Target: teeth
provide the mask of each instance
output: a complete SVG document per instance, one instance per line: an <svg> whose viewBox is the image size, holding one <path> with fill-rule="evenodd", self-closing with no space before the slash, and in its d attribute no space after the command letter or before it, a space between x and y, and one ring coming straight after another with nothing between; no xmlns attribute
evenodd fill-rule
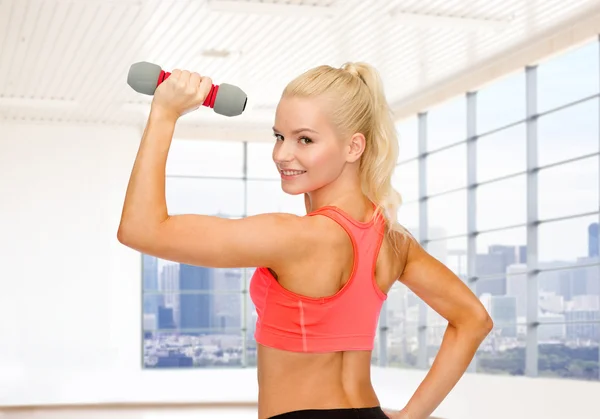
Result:
<svg viewBox="0 0 600 419"><path fill-rule="evenodd" d="M300 174L304 173L304 171L282 171L283 174L287 176L299 175Z"/></svg>

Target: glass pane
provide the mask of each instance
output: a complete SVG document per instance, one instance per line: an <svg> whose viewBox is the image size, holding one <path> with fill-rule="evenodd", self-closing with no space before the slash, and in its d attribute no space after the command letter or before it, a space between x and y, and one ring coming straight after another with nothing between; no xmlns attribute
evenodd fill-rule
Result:
<svg viewBox="0 0 600 419"><path fill-rule="evenodd" d="M462 95L458 97L443 103L427 112L427 150L433 150L454 143L461 141L466 140L466 127L467 121L466 110L466 96Z"/></svg>
<svg viewBox="0 0 600 419"><path fill-rule="evenodd" d="M589 256L598 256L597 243L597 231L598 215L594 215L558 221L549 222L540 224L538 232L539 260L540 268L551 266L567 265L586 261ZM596 238L596 246L593 246L592 238Z"/></svg>
<svg viewBox="0 0 600 419"><path fill-rule="evenodd" d="M380 358L380 327L378 322L378 325L376 329L376 333L374 341L373 349L371 352L371 365L378 366L379 366Z"/></svg>
<svg viewBox="0 0 600 419"><path fill-rule="evenodd" d="M525 119L526 115L526 93L525 72L521 70L517 73L508 76L494 82L478 91L476 99L477 105L477 132L482 133Z"/></svg>
<svg viewBox="0 0 600 419"><path fill-rule="evenodd" d="M538 118L538 165L543 166L549 164L599 151L598 115L599 111L598 100L594 99Z"/></svg>
<svg viewBox="0 0 600 419"><path fill-rule="evenodd" d="M216 329L241 328L242 313L241 312L242 302L243 270L238 268L208 268L175 263L165 261L144 255L143 260L143 268L144 304L143 309L145 330L160 329Z"/></svg>
<svg viewBox="0 0 600 419"><path fill-rule="evenodd" d="M219 367L242 367L242 335L240 330L230 330L225 333L208 330L191 335L181 335L176 332L145 332L144 341L144 368L166 368Z"/></svg>
<svg viewBox="0 0 600 419"><path fill-rule="evenodd" d="M418 160L412 160L412 161L398 165L395 170L392 179L392 185L401 195L404 203L418 200L419 184L419 179Z"/></svg>
<svg viewBox="0 0 600 419"><path fill-rule="evenodd" d="M272 158L272 154L275 143L274 137L272 142L249 142L247 146L247 162L248 178L259 178L280 179L280 175Z"/></svg>
<svg viewBox="0 0 600 419"><path fill-rule="evenodd" d="M397 123L397 130L399 141L399 149L398 162L407 160L416 157L418 154L418 128L419 124L417 115Z"/></svg>
<svg viewBox="0 0 600 419"><path fill-rule="evenodd" d="M402 204L398 211L398 222L407 229L414 236L416 240L420 240L419 231L419 206L418 202L411 202L413 203Z"/></svg>
<svg viewBox="0 0 600 419"><path fill-rule="evenodd" d="M427 331L427 354L428 366L432 365L438 353L445 333L447 328L447 324L442 325L428 326Z"/></svg>
<svg viewBox="0 0 600 419"><path fill-rule="evenodd" d="M555 57L539 65L537 72L538 106L539 112L554 108L599 92L599 60L598 41L596 40L590 43Z"/></svg>
<svg viewBox="0 0 600 419"><path fill-rule="evenodd" d="M476 203L477 207L476 218L476 228L479 230L484 230L519 224L525 224L527 216L526 203L526 179L525 174L515 177L483 185L477 187L476 192Z"/></svg>
<svg viewBox="0 0 600 419"><path fill-rule="evenodd" d="M464 235L467 231L467 213L466 190L460 190L454 192L431 198L427 201L428 209L428 221L429 225L428 232L428 239L442 238L447 236Z"/></svg>
<svg viewBox="0 0 600 419"><path fill-rule="evenodd" d="M498 231L478 234L476 238L476 249L475 272L477 276L483 276L499 274L505 275L508 268L512 265L526 262L526 227L519 227ZM506 294L506 281L503 276L497 281L500 283L493 286L494 292L488 290L488 285L480 285L487 281L496 281L491 279L488 280L482 279L477 280L477 285L478 294L485 292L489 292L493 295L502 295Z"/></svg>
<svg viewBox="0 0 600 419"><path fill-rule="evenodd" d="M387 350L388 366L393 367L406 367L411 368L417 366L418 348L417 330L419 307L418 299L414 298L414 294L403 284L396 282L392 287L388 293L388 298L384 306L387 311L388 334L387 339Z"/></svg>
<svg viewBox="0 0 600 419"><path fill-rule="evenodd" d="M297 195L289 195L282 190L280 181L251 181L247 181L248 193L248 215L254 215L264 213L282 212L300 215L306 215L306 211L303 194Z"/></svg>
<svg viewBox="0 0 600 419"><path fill-rule="evenodd" d="M476 363L476 371L480 373L519 376L525 374L525 361L526 329L526 325L495 325L493 330L491 331L477 350ZM516 337L514 334L516 328Z"/></svg>
<svg viewBox="0 0 600 419"><path fill-rule="evenodd" d="M600 317L589 312L584 317L591 319L595 317L595 323L565 324L543 324L538 327L538 374L543 377L564 378L582 380L598 380L600 376L599 371L600 364L599 359L600 325Z"/></svg>
<svg viewBox="0 0 600 419"><path fill-rule="evenodd" d="M173 139L170 148L167 160L166 169L167 176L172 175L188 176L243 177L243 142L223 141L191 140Z"/></svg>
<svg viewBox="0 0 600 419"><path fill-rule="evenodd" d="M540 170L538 179L539 197L539 219L544 219L572 215L580 213L597 211L599 207L599 173L598 156L576 161L571 163Z"/></svg>
<svg viewBox="0 0 600 419"><path fill-rule="evenodd" d="M477 141L476 147L477 159L477 181L482 182L504 176L520 172L526 171L526 129L524 123L519 125L502 130L489 135L482 136Z"/></svg>
<svg viewBox="0 0 600 419"><path fill-rule="evenodd" d="M517 298L513 296L503 295L494 295L487 293L479 294L480 300L494 322L494 330L501 338L517 338Z"/></svg>
<svg viewBox="0 0 600 419"><path fill-rule="evenodd" d="M467 174L466 155L466 143L463 143L446 150L428 155L426 159L427 181L427 194L430 195L466 186Z"/></svg>
<svg viewBox="0 0 600 419"><path fill-rule="evenodd" d="M238 217L244 215L244 180L238 180L206 179L192 178L174 178L166 177L166 199L169 215L182 214L192 214L215 215L226 217Z"/></svg>
<svg viewBox="0 0 600 419"><path fill-rule="evenodd" d="M507 267L506 284L506 295L515 299L516 305L516 317L518 323L525 323L527 314L527 280L526 249L521 248L520 263L513 264Z"/></svg>
<svg viewBox="0 0 600 419"><path fill-rule="evenodd" d="M256 342L254 335L256 328L257 315L255 306L250 297L249 293L245 293L246 303L246 352L246 366L257 366L256 349ZM247 290L252 277L256 269L254 268L245 268L247 285L246 288Z"/></svg>
<svg viewBox="0 0 600 419"><path fill-rule="evenodd" d="M596 312L600 314L600 266L594 266L572 269L564 269L541 272L538 276L538 302L544 321L575 321L586 320L587 312ZM593 262L598 262L598 258L594 258Z"/></svg>

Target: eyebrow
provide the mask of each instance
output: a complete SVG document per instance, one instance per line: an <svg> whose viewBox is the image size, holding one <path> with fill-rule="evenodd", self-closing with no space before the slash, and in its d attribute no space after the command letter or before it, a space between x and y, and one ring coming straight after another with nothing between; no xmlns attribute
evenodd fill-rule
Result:
<svg viewBox="0 0 600 419"><path fill-rule="evenodd" d="M311 132L317 134L318 134L318 132L312 129L308 128L298 128L300 129L293 130L292 133L293 135L303 132ZM281 132L274 127L272 128L274 132Z"/></svg>

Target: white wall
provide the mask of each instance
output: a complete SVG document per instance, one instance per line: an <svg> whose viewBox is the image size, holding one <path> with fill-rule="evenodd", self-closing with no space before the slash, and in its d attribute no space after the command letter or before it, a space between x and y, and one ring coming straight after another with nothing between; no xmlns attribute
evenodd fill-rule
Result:
<svg viewBox="0 0 600 419"><path fill-rule="evenodd" d="M56 404L110 402L256 401L256 370L141 370L141 270L139 254L117 243L116 234L123 197L141 133L134 128L72 127L9 124L0 127L0 405ZM597 398L600 393L600 384L574 381L467 375L435 414L448 419L543 418L599 418ZM423 377L424 372L373 368L374 383L383 405L392 408L401 408Z"/></svg>

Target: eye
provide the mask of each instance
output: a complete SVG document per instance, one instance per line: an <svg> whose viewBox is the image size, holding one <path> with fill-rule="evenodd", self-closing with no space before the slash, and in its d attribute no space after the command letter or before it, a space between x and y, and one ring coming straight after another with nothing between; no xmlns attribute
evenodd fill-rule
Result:
<svg viewBox="0 0 600 419"><path fill-rule="evenodd" d="M274 133L273 136L274 136L276 140L283 140L283 136L279 135L281 134Z"/></svg>
<svg viewBox="0 0 600 419"><path fill-rule="evenodd" d="M310 138L306 137L302 137L301 136L300 141L303 141L304 139L305 143L303 144L308 144L313 142Z"/></svg>

